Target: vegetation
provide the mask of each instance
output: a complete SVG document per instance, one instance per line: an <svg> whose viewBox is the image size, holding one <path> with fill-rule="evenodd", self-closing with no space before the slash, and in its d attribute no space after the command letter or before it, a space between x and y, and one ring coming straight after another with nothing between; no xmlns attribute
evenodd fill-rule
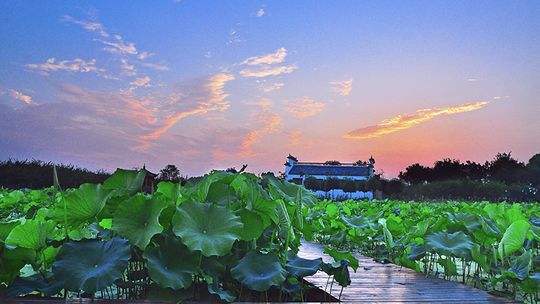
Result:
<svg viewBox="0 0 540 304"><path fill-rule="evenodd" d="M394 201L376 201L366 202L348 201L339 203L328 201L322 201L309 208L306 217L307 229L313 231L316 239L329 245L328 250L342 250L347 253L355 249L384 263L391 262L430 275L458 281L491 291L499 291L530 302L537 302L540 289L540 207L537 203L529 204L447 202L447 204L421 203Z"/></svg>
<svg viewBox="0 0 540 304"><path fill-rule="evenodd" d="M15 189L21 189L25 188L34 189L48 188L51 184L51 177L53 174L53 167L56 167L58 178L63 181L63 186L69 188L77 187L84 183L101 183L111 175L103 171L93 172L89 170L73 166L73 165L55 164L38 160L13 160L0 161L0 188Z"/></svg>
<svg viewBox="0 0 540 304"><path fill-rule="evenodd" d="M313 195L302 187L281 181L269 174L261 178L245 173L214 172L183 186L178 183L168 181L160 182L152 195L140 193L146 171L119 170L100 184L84 184L77 188L60 191L59 187L40 190L0 190L0 295L15 296L36 295L57 297L146 298L205 301L219 300L229 302L236 299L252 301L269 300L302 300L309 286L302 282L302 278L321 270L335 276L337 282L343 286L349 284L347 262L337 257L335 263L323 263L321 259L307 260L296 256L306 226L303 217L304 207L316 203Z"/></svg>

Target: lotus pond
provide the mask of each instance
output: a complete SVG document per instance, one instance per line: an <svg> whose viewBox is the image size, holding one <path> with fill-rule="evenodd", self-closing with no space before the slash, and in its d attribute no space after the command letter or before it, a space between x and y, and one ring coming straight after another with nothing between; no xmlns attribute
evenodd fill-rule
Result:
<svg viewBox="0 0 540 304"><path fill-rule="evenodd" d="M254 175L214 172L193 183L183 186L170 182L160 182L152 195L139 192L144 180L144 171L119 170L102 184L84 184L76 189L61 190L59 186L41 190L0 190L0 297L16 297L138 299L217 301L263 301L318 300L319 293L301 279L322 269L343 285L347 285L348 271L347 261L337 260L332 263L323 263L321 259L308 260L299 258L296 254L304 234L304 207L317 203L313 195L302 187L281 181L270 175L260 179Z"/></svg>
<svg viewBox="0 0 540 304"><path fill-rule="evenodd" d="M427 203L392 201L375 201L365 202L347 201L339 203L328 201L321 201L310 207L306 214L306 218L315 239L331 247L347 251L356 250L383 263L394 263L436 277L458 281L498 294L532 303L538 302L540 287L540 205L536 203L532 204L475 202L471 203L461 202Z"/></svg>
<svg viewBox="0 0 540 304"><path fill-rule="evenodd" d="M214 172L183 186L170 182L160 182L152 194L140 193L145 171L118 170L102 184L84 184L76 189L61 190L59 186L40 190L0 190L0 297L140 299L215 301L322 301L325 295L302 279L319 271L326 272L340 286L350 285L349 267L355 269L360 265L351 253L356 250L383 263L395 263L429 275L462 282L484 289L531 302L538 301L540 274L540 207L536 204L517 204L476 202L420 203L395 201L345 202L320 201L302 187L282 181L270 175L260 177L245 173ZM304 260L296 255L302 239L325 243L325 252L335 260L325 264L321 259Z"/></svg>

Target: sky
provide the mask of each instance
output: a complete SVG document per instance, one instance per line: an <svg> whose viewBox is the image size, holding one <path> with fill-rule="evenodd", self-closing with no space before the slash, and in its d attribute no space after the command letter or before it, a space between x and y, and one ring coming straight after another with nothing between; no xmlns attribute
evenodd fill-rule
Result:
<svg viewBox="0 0 540 304"><path fill-rule="evenodd" d="M191 0L135 1L4 1L0 4L0 159L27 158L74 164L92 169L146 167L156 172L168 164L176 164L183 175L198 175L213 169L247 166L250 172L282 171L286 155L293 154L301 161L338 160L348 162L374 157L376 170L391 178L412 163L430 164L445 157L483 162L500 152L510 152L524 163L540 149L540 1L213 1Z"/></svg>

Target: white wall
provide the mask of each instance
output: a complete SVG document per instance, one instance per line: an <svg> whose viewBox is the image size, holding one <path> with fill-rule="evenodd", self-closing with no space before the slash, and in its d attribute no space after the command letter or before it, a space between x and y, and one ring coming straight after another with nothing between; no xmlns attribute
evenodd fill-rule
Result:
<svg viewBox="0 0 540 304"><path fill-rule="evenodd" d="M345 192L341 189L335 189L328 191L324 191L320 190L318 191L314 191L314 193L317 197L321 198L340 199L369 199L369 200L373 199L373 192L369 191L364 192L360 191L350 192Z"/></svg>
<svg viewBox="0 0 540 304"><path fill-rule="evenodd" d="M299 178L300 179L304 177L307 178L315 178L321 180L332 178L344 180L366 180L369 178L366 176L336 176L316 175L310 175L306 177L307 176L294 175L288 174L286 173L285 179L288 181L295 178Z"/></svg>

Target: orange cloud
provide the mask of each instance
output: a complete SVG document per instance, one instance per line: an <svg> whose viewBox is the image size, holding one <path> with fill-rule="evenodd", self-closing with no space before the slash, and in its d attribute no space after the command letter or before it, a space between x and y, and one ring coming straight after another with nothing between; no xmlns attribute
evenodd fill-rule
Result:
<svg viewBox="0 0 540 304"><path fill-rule="evenodd" d="M353 139L367 139L380 137L389 134L414 127L415 126L429 121L438 116L451 115L478 110L483 108L490 103L487 101L480 101L454 106L441 108L427 109L421 109L411 114L400 115L384 120L378 124L354 130L344 135L344 138Z"/></svg>
<svg viewBox="0 0 540 304"><path fill-rule="evenodd" d="M233 75L225 73L218 73L209 78L203 88L206 95L206 98L193 109L178 111L167 117L165 119L161 126L146 134L140 137L144 147L148 147L150 143L158 139L177 123L186 118L192 116L205 114L211 111L224 111L228 109L230 105L226 99L229 95L225 93L224 88L227 82L235 79Z"/></svg>
<svg viewBox="0 0 540 304"><path fill-rule="evenodd" d="M244 157L251 157L255 155L253 149L253 145L260 141L263 137L269 134L272 134L280 130L282 126L282 118L277 114L271 111L272 103L269 99L263 98L256 104L260 107L262 111L255 115L253 119L259 126L258 128L254 129L247 133L242 142L241 145L240 155Z"/></svg>
<svg viewBox="0 0 540 304"><path fill-rule="evenodd" d="M286 107L286 111L297 118L302 119L316 115L323 111L326 105L325 103L313 100L312 98L307 97L303 97L298 100L288 103Z"/></svg>

